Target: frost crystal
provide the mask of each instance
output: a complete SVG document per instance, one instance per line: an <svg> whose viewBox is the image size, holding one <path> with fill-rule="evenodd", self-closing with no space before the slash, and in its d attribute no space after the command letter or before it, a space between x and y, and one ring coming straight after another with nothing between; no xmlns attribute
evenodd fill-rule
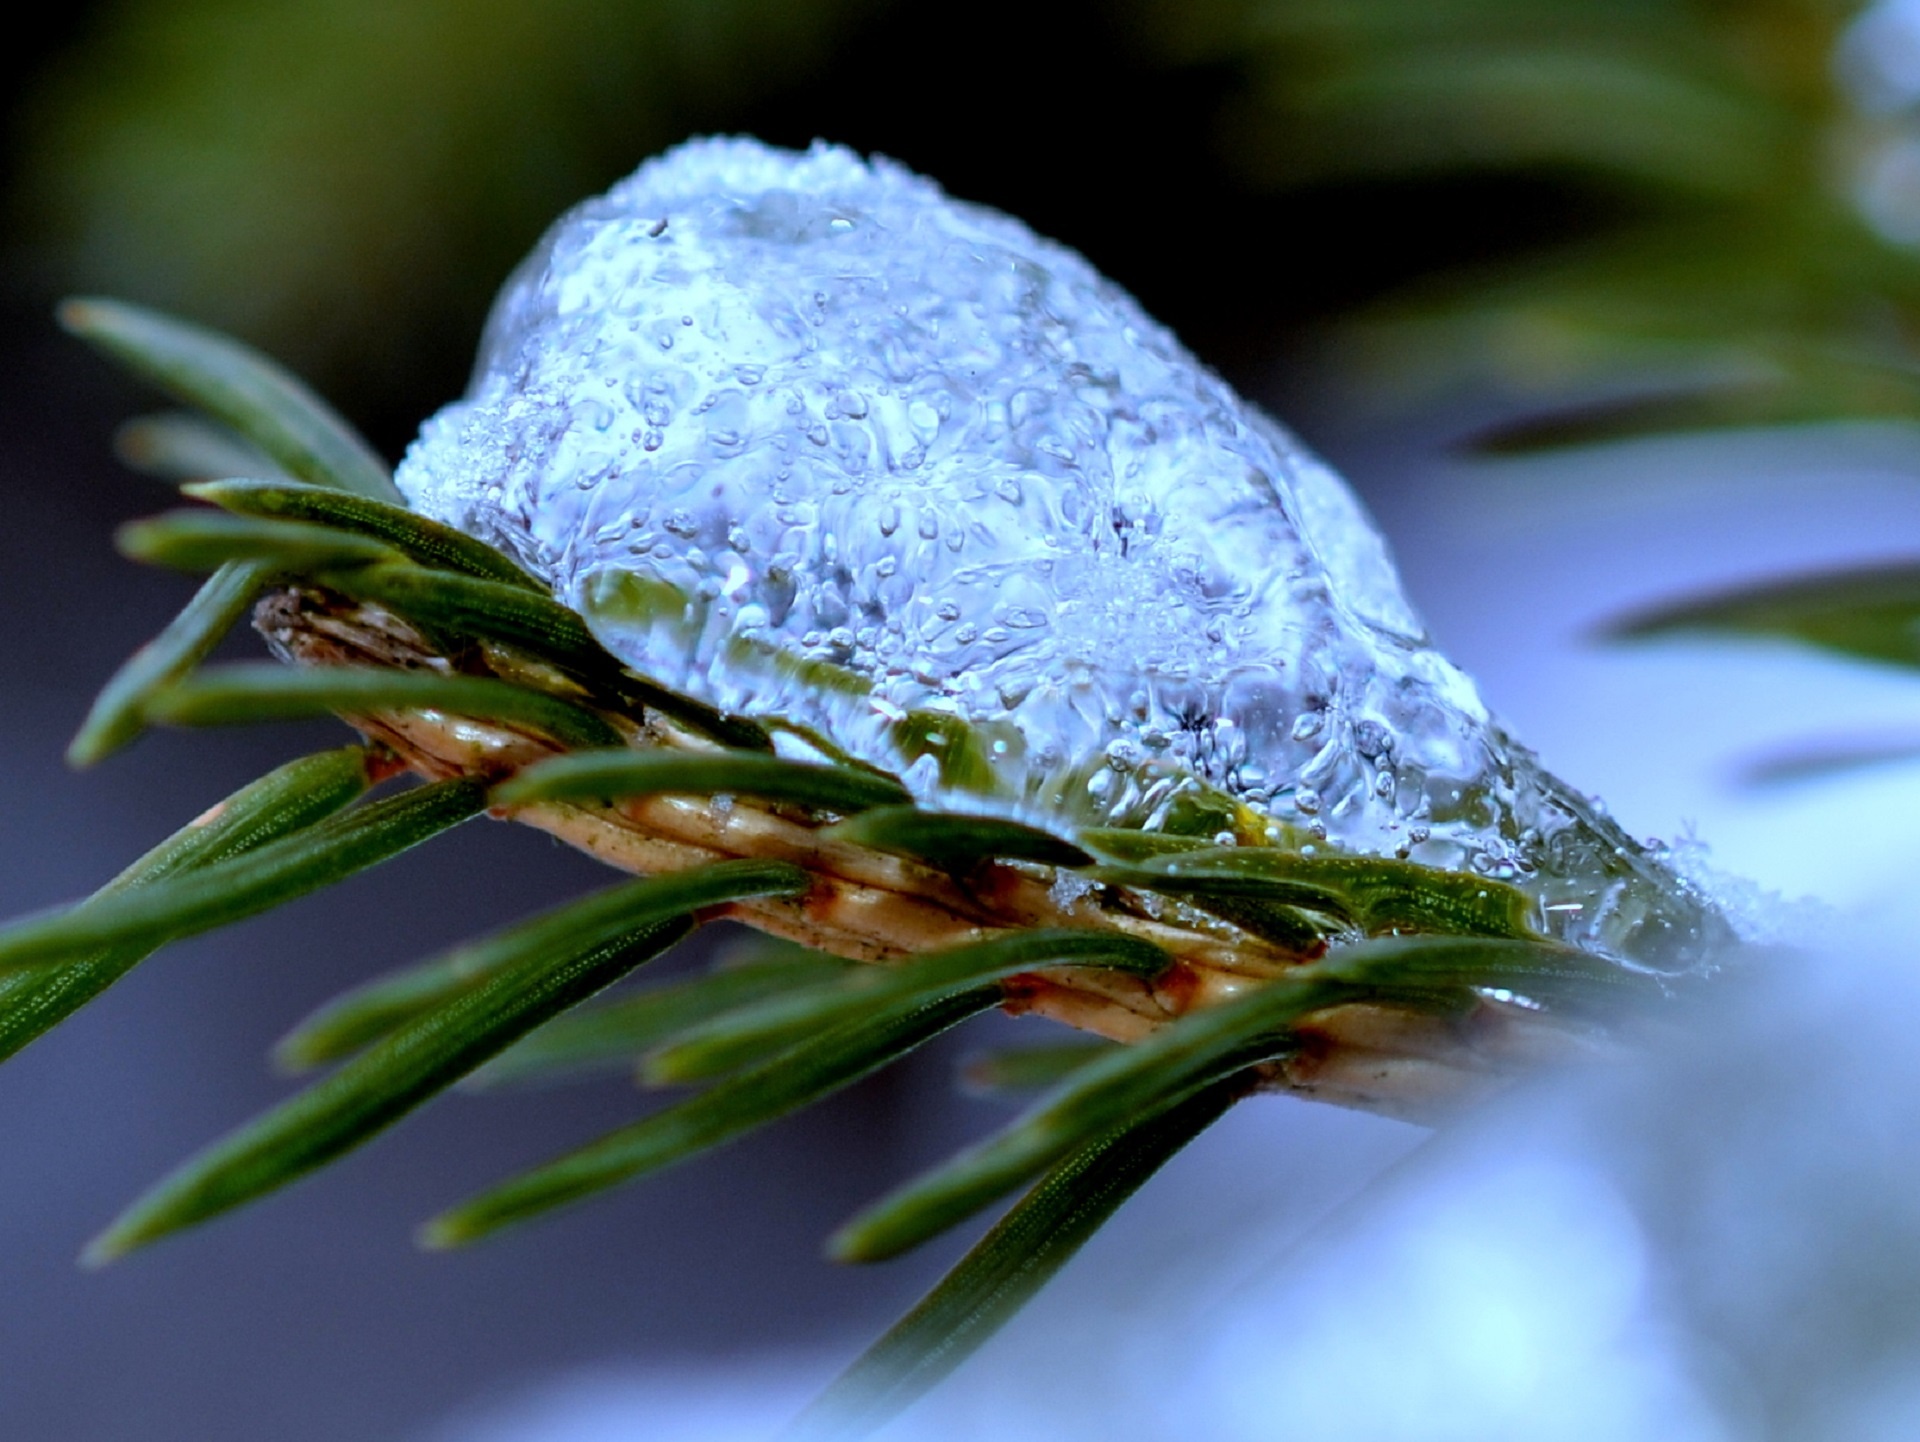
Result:
<svg viewBox="0 0 1920 1442"><path fill-rule="evenodd" d="M469 396L429 421L398 475L413 504L517 555L638 671L730 711L785 724L784 743L835 748L896 772L925 800L1071 828L1084 824L1159 825L1243 803L1285 838L1475 870L1528 883L1560 935L1672 965L1699 940L1696 907L1671 878L1493 726L1470 681L1429 644L1380 540L1340 478L1202 365L1080 256L895 165L820 143L803 155L730 138L685 144L561 219L508 284L491 318Z"/></svg>

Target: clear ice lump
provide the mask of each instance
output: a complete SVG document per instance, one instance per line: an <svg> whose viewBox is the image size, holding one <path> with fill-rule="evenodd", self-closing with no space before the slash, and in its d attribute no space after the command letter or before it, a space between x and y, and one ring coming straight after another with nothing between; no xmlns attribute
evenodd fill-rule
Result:
<svg viewBox="0 0 1920 1442"><path fill-rule="evenodd" d="M1252 808L1292 843L1405 858L1518 882L1538 898L1544 925L1573 942L1659 967L1691 967L1718 927L1711 906L1493 723L1469 679L1431 645L1380 538L1339 476L1205 367L1080 255L890 162L818 142L805 154L719 137L685 143L561 218L506 285L489 321L469 394L428 421L397 475L411 504L510 552L585 616L608 648L642 673L728 711L783 724L784 746L833 748L896 773L929 804L1016 816L1061 831L1088 825L1163 825L1182 796L1226 797Z"/></svg>

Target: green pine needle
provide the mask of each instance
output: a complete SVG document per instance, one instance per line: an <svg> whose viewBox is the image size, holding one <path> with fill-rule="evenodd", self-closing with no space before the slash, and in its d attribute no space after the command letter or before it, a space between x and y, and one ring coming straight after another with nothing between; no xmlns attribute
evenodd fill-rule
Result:
<svg viewBox="0 0 1920 1442"><path fill-rule="evenodd" d="M177 682L198 666L252 605L271 575L271 568L253 563L235 563L223 566L206 581L186 608L154 639L128 659L104 687L67 751L68 761L77 767L91 766L135 739L145 727L145 706L155 693Z"/></svg>
<svg viewBox="0 0 1920 1442"><path fill-rule="evenodd" d="M826 833L832 838L905 856L961 876L989 860L1024 860L1046 865L1079 867L1091 864L1093 857L1079 846L1037 828L1001 818L967 813L940 812L905 805L876 808L839 824Z"/></svg>
<svg viewBox="0 0 1920 1442"><path fill-rule="evenodd" d="M114 453L134 470L176 483L189 483L229 476L279 477L281 469L262 451L234 434L231 430L190 412L167 412L134 418L122 424L114 435Z"/></svg>
<svg viewBox="0 0 1920 1442"><path fill-rule="evenodd" d="M911 1311L849 1366L793 1424L783 1442L864 1436L888 1422L963 1363L1042 1288L1146 1181L1235 1104L1245 1089L1231 1081L1210 1087L1144 1121L1127 1124L1073 1153L1044 1176Z"/></svg>
<svg viewBox="0 0 1920 1442"><path fill-rule="evenodd" d="M341 1059L442 1008L543 947L564 948L580 928L594 926L604 910L637 927L753 896L804 893L810 879L802 869L781 862L729 861L636 883L639 891L615 890L571 904L369 983L328 1002L281 1041L275 1049L275 1060L288 1071L300 1071Z"/></svg>
<svg viewBox="0 0 1920 1442"><path fill-rule="evenodd" d="M884 1015L905 1005L930 1003L1039 969L1058 967L1094 967L1149 978L1163 974L1172 958L1155 946L1123 935L1088 931L1039 930L915 958L884 969L866 968L832 984L776 997L716 1018L685 1033L648 1057L643 1076L651 1083L684 1083L721 1074L799 1043L816 1032L855 1023L865 1015Z"/></svg>
<svg viewBox="0 0 1920 1442"><path fill-rule="evenodd" d="M368 754L364 747L353 746L300 759L245 787L139 859L95 895L105 897L156 884L169 875L213 865L307 828L357 799L369 787ZM97 996L154 951L153 944L138 942L93 952L57 966L0 972L0 1060L12 1055Z"/></svg>
<svg viewBox="0 0 1920 1442"><path fill-rule="evenodd" d="M18 921L0 929L0 970L81 959L105 948L142 944L153 946L241 920L325 887L389 859L482 812L486 803L482 784L456 779L424 786L353 809L247 853L127 891Z"/></svg>
<svg viewBox="0 0 1920 1442"><path fill-rule="evenodd" d="M1094 880L1160 894L1178 896L1205 907L1242 901L1317 913L1349 925L1358 925L1352 900L1331 886L1293 877L1210 868L1194 870L1178 869L1177 862L1194 853L1179 853L1163 861L1149 861L1127 865L1099 864L1088 873Z"/></svg>
<svg viewBox="0 0 1920 1442"><path fill-rule="evenodd" d="M277 574L297 574L397 560L400 553L372 538L323 526L193 509L128 523L116 530L116 544L129 559L191 572L206 572L232 562L269 564Z"/></svg>
<svg viewBox="0 0 1920 1442"><path fill-rule="evenodd" d="M600 752L578 752L534 764L495 789L492 803L505 807L547 800L616 799L664 794L701 796L728 795L804 806L830 814L851 815L877 807L899 805L911 798L896 780L856 767L797 762L767 754L666 752L643 752L625 748Z"/></svg>
<svg viewBox="0 0 1920 1442"><path fill-rule="evenodd" d="M519 648L634 707L656 709L698 734L728 746L760 751L772 749L766 731L752 721L727 715L708 705L655 684L625 668L602 648L580 617L543 594L536 595L519 586L411 566L376 565L329 578L341 590L359 600L376 602L448 641L484 639Z"/></svg>
<svg viewBox="0 0 1920 1442"><path fill-rule="evenodd" d="M661 953L693 929L693 911L720 901L805 890L809 878L797 868L772 863L738 863L714 868L719 877L694 874L629 882L519 925L463 953L478 969L474 982L323 1080L196 1156L127 1209L85 1252L88 1265L97 1265L273 1191L366 1141L526 1034Z"/></svg>
<svg viewBox="0 0 1920 1442"><path fill-rule="evenodd" d="M387 565L339 577L338 587L354 598L383 604L430 631L447 637L482 638L521 648L574 675L584 677L616 677L622 667L600 645L577 614L547 596L518 585L411 565Z"/></svg>
<svg viewBox="0 0 1920 1442"><path fill-rule="evenodd" d="M183 493L238 514L321 525L382 541L425 567L463 573L546 597L545 588L496 549L446 525L399 506L328 488L281 481L226 479L182 486Z"/></svg>
<svg viewBox="0 0 1920 1442"><path fill-rule="evenodd" d="M969 1017L998 1004L1002 993L991 985L926 1004L915 1003L816 1034L804 1042L691 1098L498 1186L427 1223L420 1233L422 1244L436 1249L462 1245L649 1172L661 1170L781 1117L862 1078Z"/></svg>
<svg viewBox="0 0 1920 1442"><path fill-rule="evenodd" d="M258 447L294 478L393 503L404 503L384 463L352 428L301 382L272 361L236 341L151 310L105 298L78 298L65 301L57 311L62 325L178 399L207 413Z"/></svg>
<svg viewBox="0 0 1920 1442"><path fill-rule="evenodd" d="M1727 591L1662 606L1624 619L1609 629L1615 637L1639 639L1694 632L1736 633L1790 639L1839 653L1913 668L1920 662L1920 565L1897 564L1818 574Z"/></svg>
<svg viewBox="0 0 1920 1442"><path fill-rule="evenodd" d="M1444 937L1366 943L1215 1006L1185 1015L1132 1046L1089 1062L1000 1133L958 1155L864 1211L839 1231L829 1245L834 1257L848 1261L882 1261L942 1232L1113 1128L1152 1116L1208 1085L1293 1049L1290 1027L1309 1012L1346 1002L1373 1001L1426 1010L1450 1011L1470 1004L1474 986L1508 986L1520 994L1591 1004L1596 986L1607 987L1609 1003L1635 988L1660 992L1655 980L1616 982L1610 974L1624 969L1578 953L1520 942Z"/></svg>
<svg viewBox="0 0 1920 1442"><path fill-rule="evenodd" d="M767 998L824 983L843 976L855 963L798 948L776 960L721 967L688 981L658 985L587 1004L547 1024L461 1083L467 1089L540 1084L611 1069L630 1070L643 1053L709 1019Z"/></svg>
<svg viewBox="0 0 1920 1442"><path fill-rule="evenodd" d="M1309 856L1272 847L1217 847L1180 852L1123 866L1105 866L1095 873L1102 879L1154 891L1191 897L1204 906L1213 898L1240 897L1311 909L1354 922L1371 936L1402 932L1430 932L1519 939L1538 938L1533 901L1518 889L1498 881L1387 858L1350 856Z"/></svg>
<svg viewBox="0 0 1920 1442"><path fill-rule="evenodd" d="M186 726L242 724L350 713L429 709L535 730L566 746L609 747L621 744L620 733L596 714L564 700L489 677L454 675L429 670L401 671L377 667L332 666L299 670L273 663L245 663L204 670L149 697L144 711L149 721Z"/></svg>

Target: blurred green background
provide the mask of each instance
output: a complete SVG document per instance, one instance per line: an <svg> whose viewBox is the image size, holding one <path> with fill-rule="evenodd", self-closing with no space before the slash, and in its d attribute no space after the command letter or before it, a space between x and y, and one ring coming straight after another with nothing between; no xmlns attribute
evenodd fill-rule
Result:
<svg viewBox="0 0 1920 1442"><path fill-rule="evenodd" d="M1859 43L1854 0L986 0L966 5L879 0L112 0L69 8L43 50L16 51L9 221L15 282L35 292L97 288L173 309L254 340L310 376L392 448L460 384L487 298L557 211L690 133L743 130L795 146L819 136L885 152L1080 248L1229 374L1338 326L1340 371L1375 396L1409 383L1491 383L1531 407L1581 406L1518 439L1667 425L1912 412L1917 396L1908 340L1920 294L1920 177L1900 67L1904 6L1881 4L1868 22L1900 33Z"/></svg>

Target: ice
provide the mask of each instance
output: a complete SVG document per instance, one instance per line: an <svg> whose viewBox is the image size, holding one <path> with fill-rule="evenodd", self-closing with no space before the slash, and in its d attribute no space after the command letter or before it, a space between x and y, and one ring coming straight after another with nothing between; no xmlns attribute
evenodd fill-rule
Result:
<svg viewBox="0 0 1920 1442"><path fill-rule="evenodd" d="M1430 644L1379 537L1340 478L1207 369L1081 257L896 165L822 143L800 154L737 138L686 143L562 218L508 283L491 317L469 395L429 421L398 473L411 503L515 554L637 670L728 710L780 723L785 746L842 751L896 772L926 801L1052 825L1167 825L1183 795L1241 803L1271 821L1274 839L1413 859L1520 882L1541 900L1543 920L1569 939L1659 965L1689 965L1714 925L1696 895L1494 725L1470 681Z"/></svg>

